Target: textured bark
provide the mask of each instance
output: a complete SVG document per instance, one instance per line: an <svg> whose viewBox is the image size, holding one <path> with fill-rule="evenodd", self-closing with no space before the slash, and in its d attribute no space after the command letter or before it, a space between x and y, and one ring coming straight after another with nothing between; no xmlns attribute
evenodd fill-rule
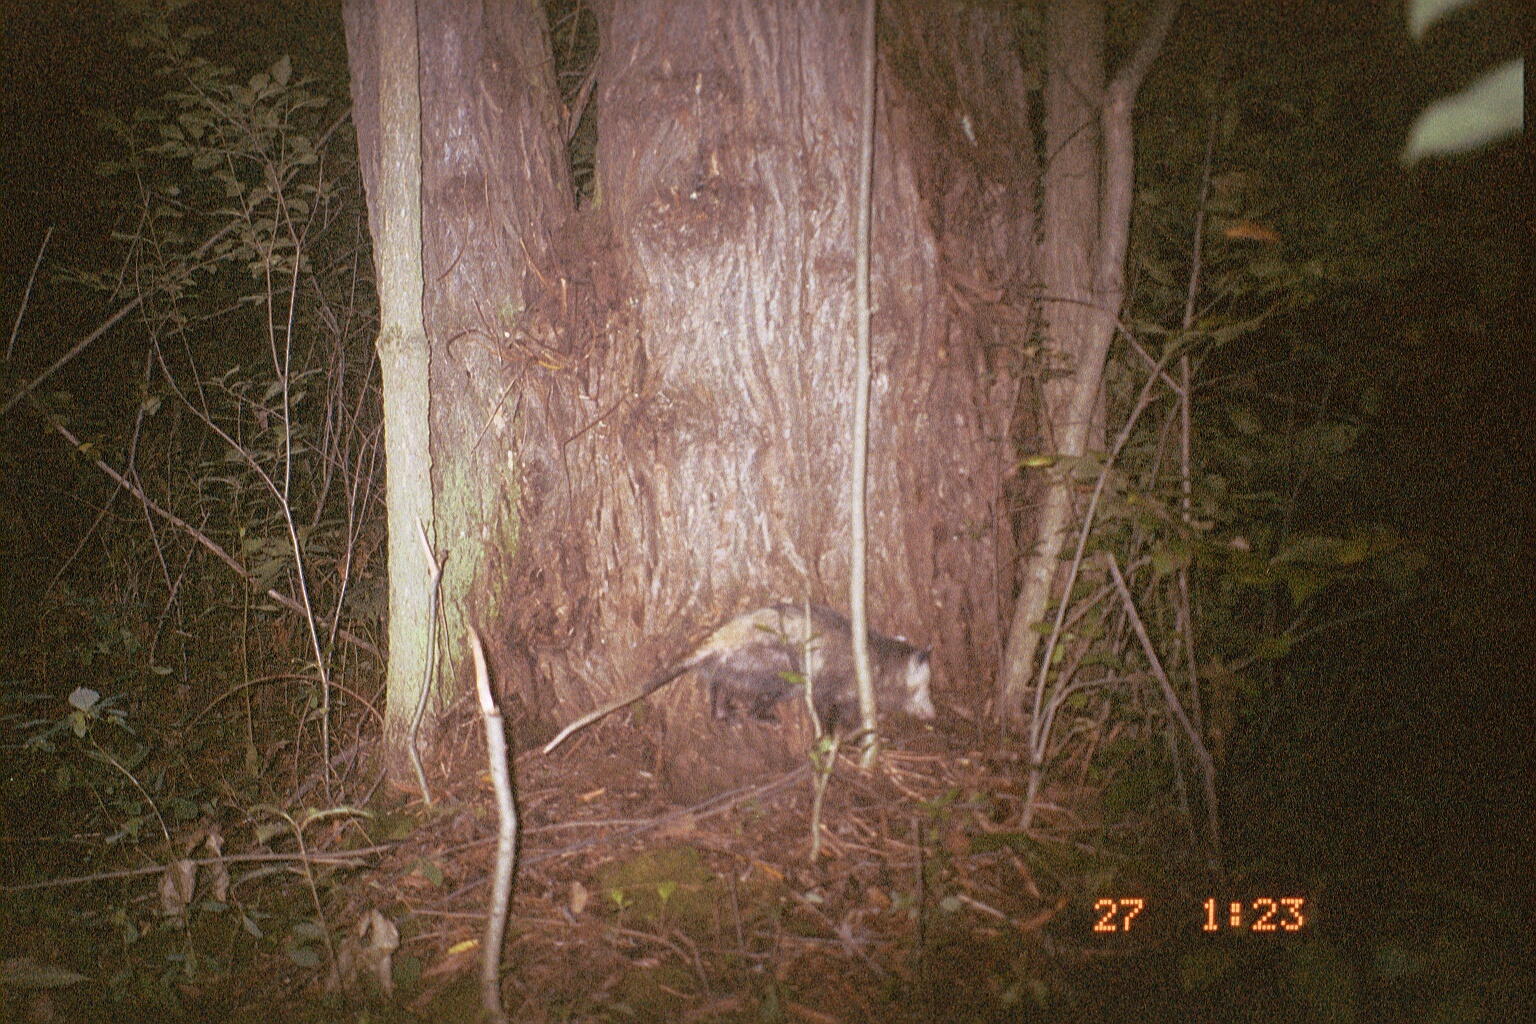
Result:
<svg viewBox="0 0 1536 1024"><path fill-rule="evenodd" d="M408 760L410 725L424 681L430 627L427 590L428 562L417 540L416 522L431 528L432 500L428 446L428 350L422 315L422 290L419 117L415 0L380 0L378 4L348 3L345 12L361 163L368 194L380 303L380 358L384 413L389 541L389 656L383 760L393 779L403 786L414 786Z"/></svg>
<svg viewBox="0 0 1536 1024"><path fill-rule="evenodd" d="M418 551L415 522L420 516L445 567L439 598L444 653L422 732L430 738L438 715L467 677L466 625L473 621L503 622L511 588L506 570L519 545L518 494L520 467L513 444L513 418L531 348L543 349L548 333L526 312L550 284L537 269L551 262L551 234L572 210L549 46L541 8L530 0L483 4L425 0L413 5L419 17L420 136L408 143L421 158L418 260L426 267L424 296L419 267L415 293L418 323L425 322L422 359L430 348L430 446L425 421L409 444L425 468L429 451L433 505L398 517L391 494L390 547ZM374 4L353 0L345 8L360 159L375 240L386 228L381 202L380 152L392 140L406 144L392 129L381 133L378 113L378 46ZM385 733L391 751L399 753L420 693L426 628L419 625L421 650L399 648L396 630L414 615L412 601L425 605L427 578L424 562L400 584L413 592L397 594L392 573L390 679ZM380 273L381 307L397 300L399 289ZM381 241L378 256L381 272L386 255ZM490 645L504 657L505 644Z"/></svg>
<svg viewBox="0 0 1536 1024"><path fill-rule="evenodd" d="M529 332L540 333L528 312L554 284L540 277L551 262L551 235L570 216L573 206L559 122L559 100L542 6L532 0L481 4L449 0L421 0L423 194L426 322L432 343L432 436L438 548L447 556L440 598L443 625L442 702L456 696L455 685L469 683L466 640L470 622L501 622L509 596L506 562L515 556L520 539L517 506L519 475L512 430Z"/></svg>
<svg viewBox="0 0 1536 1024"><path fill-rule="evenodd" d="M1079 391L1090 386L1097 397L1103 357L1093 366L1094 337L1102 317L1095 307L1093 258L1100 231L1100 117L1104 87L1104 6L1099 0L1059 0L1048 7L1045 107L1046 150L1051 156L1044 170L1043 235L1039 267L1050 362L1061 372L1048 375L1041 389L1044 407L1040 440L1046 452L1074 458L1085 452L1092 420L1077 413ZM1070 516L1070 489L1060 468L1045 487L1041 506L1032 526L1035 539L1024 562L1023 579L1001 672L999 713L1016 721L1021 719L1040 634L1032 627L1041 620L1052 594Z"/></svg>
<svg viewBox="0 0 1536 1024"><path fill-rule="evenodd" d="M516 575L529 599L508 633L526 654L525 685L555 698L550 717L562 721L637 685L713 626L742 610L783 598L847 608L855 193L860 93L857 3L697 3L627 3L602 11L599 74L598 200L628 297L578 375L553 373L523 393L525 556ZM1022 290L1030 177L1022 71L1008 21L995 13L890 4L884 22L897 72L884 69L876 155L869 506L869 592L872 625L934 647L943 687L984 682L998 655L997 484L1013 385L995 306ZM660 762L673 794L688 798L803 759L806 728L711 723L703 693L682 683L657 696L666 724Z"/></svg>

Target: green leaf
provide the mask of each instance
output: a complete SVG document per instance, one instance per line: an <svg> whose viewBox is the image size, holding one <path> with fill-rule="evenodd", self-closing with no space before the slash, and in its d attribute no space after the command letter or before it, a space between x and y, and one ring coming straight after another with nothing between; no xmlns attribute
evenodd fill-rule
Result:
<svg viewBox="0 0 1536 1024"><path fill-rule="evenodd" d="M1408 22L1411 35L1416 40L1421 40L1430 27L1437 21L1464 7L1472 5L1477 0L1409 0Z"/></svg>
<svg viewBox="0 0 1536 1024"><path fill-rule="evenodd" d="M21 957L7 960L0 964L0 983L21 988L46 989L66 987L90 979L86 976L56 965L36 962L32 957Z"/></svg>
<svg viewBox="0 0 1536 1024"><path fill-rule="evenodd" d="M290 930L291 937L298 942L322 941L326 935L323 929L316 921L304 920L294 924Z"/></svg>
<svg viewBox="0 0 1536 1024"><path fill-rule="evenodd" d="M1310 597L1324 589L1328 582L1328 577L1321 571L1308 567L1295 566L1286 568L1283 574L1294 606L1298 607Z"/></svg>
<svg viewBox="0 0 1536 1024"><path fill-rule="evenodd" d="M286 954L292 962L301 967L312 968L319 966L320 958L317 952L311 948L306 946L290 947L286 950Z"/></svg>
<svg viewBox="0 0 1536 1024"><path fill-rule="evenodd" d="M1254 413L1244 405L1232 405L1227 408L1228 416L1234 427L1239 433L1249 436L1253 436L1262 432L1262 423Z"/></svg>
<svg viewBox="0 0 1536 1024"><path fill-rule="evenodd" d="M1345 565L1357 564L1395 550L1400 546L1400 539L1389 530L1355 530L1340 548L1337 556L1339 564Z"/></svg>
<svg viewBox="0 0 1536 1024"><path fill-rule="evenodd" d="M443 886L445 876L441 868L433 862L418 859L416 866L416 870L436 887Z"/></svg>
<svg viewBox="0 0 1536 1024"><path fill-rule="evenodd" d="M1316 565L1327 565L1338 561L1342 543L1337 537L1303 534L1293 536L1287 540L1275 558L1276 565L1288 563L1304 563Z"/></svg>
<svg viewBox="0 0 1536 1024"><path fill-rule="evenodd" d="M98 692L87 687L81 686L74 689L67 700L72 706L83 711L90 711L100 703L101 698Z"/></svg>
<svg viewBox="0 0 1536 1024"><path fill-rule="evenodd" d="M1506 137L1517 135L1524 129L1524 90L1523 59L1518 58L1485 75L1460 92L1429 105L1414 123L1401 158L1402 164L1409 165L1426 156L1466 152Z"/></svg>

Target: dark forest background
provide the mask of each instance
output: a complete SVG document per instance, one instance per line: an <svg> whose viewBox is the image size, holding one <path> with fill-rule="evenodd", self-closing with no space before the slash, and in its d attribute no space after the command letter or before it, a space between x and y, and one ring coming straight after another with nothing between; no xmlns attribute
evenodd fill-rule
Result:
<svg viewBox="0 0 1536 1024"><path fill-rule="evenodd" d="M1530 135L1470 154L1401 167L1396 158L1415 113L1512 53L1517 3L1486 3L1413 45L1396 4L1340 1L1197 5L1186 11L1138 104L1139 204L1131 259L1155 278L1162 225L1178 222L1193 199L1205 115L1198 108L1210 41L1224 39L1231 76L1253 101L1231 157L1265 185L1261 215L1293 251L1310 248L1327 267L1279 324L1207 362L1225 457L1251 471L1255 489L1286 478L1297 486L1286 515L1338 531L1386 528L1415 554L1413 583L1375 603L1341 597L1318 617L1340 624L1251 671L1255 689L1236 688L1220 781L1229 861L1248 876L1302 879L1324 906L1329 938L1291 973L1313 1020L1505 1020L1528 1004L1533 891L1531 834L1533 645L1532 522L1536 517L1536 205ZM122 157L119 141L82 112L101 109L125 118L165 90L125 42L138 18L107 4L5 3L2 135L0 145L0 325L8 342L44 232L53 236L0 387L1 402L115 310L68 271L112 272L122 258L112 232L133 230L120 190L96 168ZM143 638L155 609L126 606L105 581L122 578L122 538L143 527L125 501L106 532L93 527L113 484L21 402L0 420L0 664L8 698L68 694L78 682L171 700L174 694L144 672ZM286 54L340 110L348 95L345 39L335 3L198 4L207 56L251 74ZM1157 1005L1149 1019L1180 1019L1181 1006L1223 1020L1218 992L1237 992L1241 969L1160 951L1121 970L1109 959L1074 975L1085 1006ZM41 390L77 433L109 451L142 403L143 355L128 331L109 334ZM1346 408L1350 442L1312 478L1265 477L1266 440L1284 435L1288 416L1320 404ZM8 839L90 811L80 791L21 781L38 766L11 728L2 741ZM1139 784L1103 793L1135 806L1164 779L1153 772ZM6 882L23 877L21 846L6 843ZM54 713L12 702L8 727Z"/></svg>

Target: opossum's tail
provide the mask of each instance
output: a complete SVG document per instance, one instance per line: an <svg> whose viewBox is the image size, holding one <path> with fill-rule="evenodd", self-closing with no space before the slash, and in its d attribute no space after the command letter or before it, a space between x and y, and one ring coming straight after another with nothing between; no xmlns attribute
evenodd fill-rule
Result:
<svg viewBox="0 0 1536 1024"><path fill-rule="evenodd" d="M547 755L573 734L614 712L649 696L681 675L691 667L690 660L685 660L654 679L638 692L619 699L592 711L568 725L553 739L542 748L542 754Z"/></svg>
<svg viewBox="0 0 1536 1024"><path fill-rule="evenodd" d="M546 756L571 735L614 712L649 696L684 673L709 659L716 658L747 641L759 639L765 622L771 610L761 609L732 620L715 630L685 657L633 694L616 700L590 712L568 725L553 739L541 749Z"/></svg>

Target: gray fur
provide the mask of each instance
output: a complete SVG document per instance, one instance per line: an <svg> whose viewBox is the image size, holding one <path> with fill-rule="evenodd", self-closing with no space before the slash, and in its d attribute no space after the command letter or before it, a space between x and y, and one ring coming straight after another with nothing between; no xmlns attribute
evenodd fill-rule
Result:
<svg viewBox="0 0 1536 1024"><path fill-rule="evenodd" d="M705 641L634 694L606 705L571 723L544 748L546 755L573 733L612 713L653 693L691 669L709 688L712 712L717 719L727 718L735 707L742 706L758 720L774 720L777 703L800 692L801 680L810 676L818 716L827 730L856 728L860 718L850 622L843 616L827 607L812 605L807 619L804 606L784 603L747 612L715 630ZM869 652L879 710L898 711L922 720L933 720L928 652L870 630ZM809 638L809 671L803 663Z"/></svg>

